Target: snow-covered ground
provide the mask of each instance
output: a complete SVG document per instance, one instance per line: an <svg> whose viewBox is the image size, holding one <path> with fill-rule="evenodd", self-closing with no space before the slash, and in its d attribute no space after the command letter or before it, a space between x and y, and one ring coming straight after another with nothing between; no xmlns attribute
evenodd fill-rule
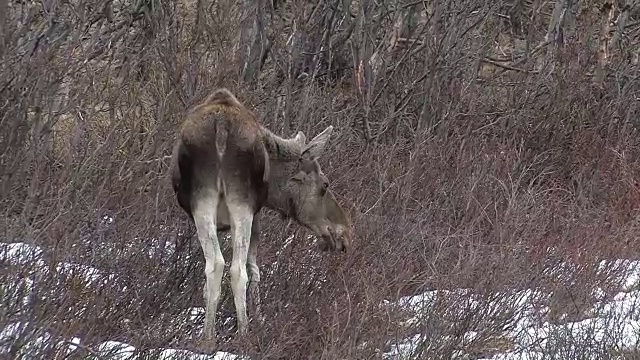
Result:
<svg viewBox="0 0 640 360"><path fill-rule="evenodd" d="M219 352L212 356L211 355L197 354L186 350L162 349L157 358L159 360L173 360L177 359L190 360L238 360L240 357L231 353ZM127 359L135 359L134 355L136 348L128 344L112 341L108 341L99 345L96 350L96 353L104 355L108 355L108 359L112 360ZM71 348L74 345L70 345Z"/></svg>
<svg viewBox="0 0 640 360"><path fill-rule="evenodd" d="M0 243L0 264L28 270L22 280L14 284L18 289L5 288L3 295L11 297L8 301L27 304L34 282L30 277L44 274L49 270L42 257L43 253L42 249L36 246L25 243ZM70 263L59 263L56 267L57 273L62 276L77 276L83 280L87 286L97 285L97 279L113 280L114 275L102 276L100 270L85 265ZM107 341L87 349L102 358L111 360L130 359L136 359L134 355L136 349L132 345L114 341ZM240 360L240 356L225 352L218 352L214 355L204 355L185 350L171 349L155 349L158 354L158 359L211 360ZM8 353L12 344L18 339L23 332L29 333L33 330L28 322L11 322L0 327L0 358ZM48 332L38 331L39 336L22 345L24 353L35 352L45 344L51 345L53 338ZM65 349L67 355L83 346L81 338L73 338L66 340L57 340L56 348ZM193 308L189 310L192 319L203 314L203 308Z"/></svg>
<svg viewBox="0 0 640 360"><path fill-rule="evenodd" d="M414 359L421 348L431 349L444 343L455 344L454 357L462 359L522 360L550 358L548 352L558 347L557 341L563 341L562 348L597 346L601 348L614 349L619 353L636 350L640 342L640 262L619 260L614 265L618 268L625 268L626 277L620 280L621 285L616 293L598 297L604 300L592 306L589 315L574 321L568 320L552 323L545 315L550 311L547 305L540 305L540 299L547 295L531 289L506 294L497 294L489 300L493 302L489 308L482 304L488 300L478 296L468 289L442 290L431 291L415 296L405 297L394 303L386 302L385 306L399 307L411 315L403 325L406 329L415 329L410 335L393 343L384 354L385 359ZM428 316L434 308L442 305L442 299L456 298L460 308L445 309L453 314L461 314L469 310L482 314L497 309L509 308L513 320L498 326L500 334L494 330L488 337L480 325L454 337L437 333L434 338L420 329L430 328L424 324L434 320ZM28 269L25 276L11 288L3 288L3 296L10 297L10 302L27 304L37 273L49 271L42 257L43 249L24 243L0 244L0 263L20 269ZM87 286L96 285L99 279L110 279L114 275L101 276L101 271L85 265L69 263L59 263L55 269L60 275L75 276L84 280ZM135 348L128 344L112 341L108 341L97 345L92 345L89 350L106 359L135 359ZM207 356L185 350L169 349L156 349L160 359L197 359L238 360L240 356L223 352ZM31 331L28 323L14 321L0 327L0 356L8 351L13 341L24 331ZM468 349L479 343L484 343L489 339L493 340L496 350L487 355L469 355ZM82 339L72 338L60 342L57 347L69 353L83 347ZM37 349L43 344L54 340L47 332L38 332L39 336L22 346L32 346ZM194 308L190 310L191 321L202 316L203 308ZM595 289L600 292L604 295L604 289ZM494 315L487 313L487 319ZM603 263L602 267L612 265Z"/></svg>
<svg viewBox="0 0 640 360"><path fill-rule="evenodd" d="M492 334L493 339L500 340L504 347L488 356L472 356L466 351L480 335L474 331L468 331L454 340L457 345L454 357L461 359L522 360L547 359L558 355L549 353L561 348L568 353L575 351L581 353L590 348L594 349L592 358L596 360L603 351L610 351L623 358L622 354L640 350L640 262L619 260L616 265L625 267L627 275L617 293L592 306L586 318L574 321L568 320L552 323L544 315L549 313L549 307L539 305L541 293L530 290L507 294L511 309L517 309L516 321L498 336ZM396 305L413 315L403 324L409 329L415 328L417 333L392 344L385 354L385 359L413 359L421 349L430 348L443 339L429 339L428 335L419 330L425 316L434 307L437 298L449 296L468 299L469 307L473 308L474 295L465 289L459 289L455 291L430 291L414 296L402 297L395 305L387 302L385 306ZM596 292L605 293L600 288Z"/></svg>

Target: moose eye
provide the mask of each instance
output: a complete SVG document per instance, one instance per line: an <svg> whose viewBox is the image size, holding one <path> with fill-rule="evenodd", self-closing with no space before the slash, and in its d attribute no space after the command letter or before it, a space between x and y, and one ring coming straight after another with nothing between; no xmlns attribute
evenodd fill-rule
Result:
<svg viewBox="0 0 640 360"><path fill-rule="evenodd" d="M329 180L322 172L320 175L320 181L322 182L322 186L325 188L328 188L329 186Z"/></svg>
<svg viewBox="0 0 640 360"><path fill-rule="evenodd" d="M299 182L303 182L305 178L305 174L302 172L298 172L298 173L292 176L291 179L293 181Z"/></svg>
<svg viewBox="0 0 640 360"><path fill-rule="evenodd" d="M327 179L323 176L319 179L319 187L320 185L319 192L321 196L323 196L325 195L329 186L329 183Z"/></svg>

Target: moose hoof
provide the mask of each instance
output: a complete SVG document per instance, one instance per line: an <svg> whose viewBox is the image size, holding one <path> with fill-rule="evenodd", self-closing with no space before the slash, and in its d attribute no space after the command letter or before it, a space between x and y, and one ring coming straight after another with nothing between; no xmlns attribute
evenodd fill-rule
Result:
<svg viewBox="0 0 640 360"><path fill-rule="evenodd" d="M203 337L197 340L195 344L197 351L206 354L215 354L217 351L217 343L215 338L209 338L205 336L203 336Z"/></svg>

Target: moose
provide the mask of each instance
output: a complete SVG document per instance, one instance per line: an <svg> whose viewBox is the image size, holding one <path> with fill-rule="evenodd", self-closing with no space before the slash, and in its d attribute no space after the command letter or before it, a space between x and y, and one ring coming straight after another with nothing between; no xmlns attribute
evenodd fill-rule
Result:
<svg viewBox="0 0 640 360"><path fill-rule="evenodd" d="M206 283L204 287L205 313L203 340L210 346L216 346L215 321L225 263L218 239L218 232L230 231L233 253L230 268L231 286L237 317L237 330L242 335L247 334L248 322L246 306L247 286L257 318L261 319L258 285L260 280L257 255L260 226L259 212L264 206L310 230L321 240L319 248L324 251L349 251L352 245L352 226L348 217L329 188L329 181L322 171L317 160L322 153L333 129L331 125L307 143L304 133L298 132L294 138L281 138L259 123L254 113L248 109L227 88L218 88L209 94L207 98L188 112L181 126L178 138L172 152L170 170L171 182L179 205L193 222L204 254ZM251 277L249 285L248 273Z"/></svg>

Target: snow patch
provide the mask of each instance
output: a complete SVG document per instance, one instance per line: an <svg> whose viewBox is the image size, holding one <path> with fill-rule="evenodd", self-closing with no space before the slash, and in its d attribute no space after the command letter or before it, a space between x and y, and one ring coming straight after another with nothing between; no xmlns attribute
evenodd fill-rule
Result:
<svg viewBox="0 0 640 360"><path fill-rule="evenodd" d="M220 351L215 353L213 356L204 354L195 353L191 351L178 349L162 349L159 353L157 359L160 360L172 360L176 359L189 360L240 360L242 358L234 354ZM111 360L124 359L132 360L145 358L143 357L135 357L136 348L131 345L125 343L113 341L108 341L98 345L96 352L99 355L106 357Z"/></svg>
<svg viewBox="0 0 640 360"><path fill-rule="evenodd" d="M617 260L615 266L625 267L625 278L621 279L622 287L615 296L595 305L592 317L578 321L568 321L562 324L553 324L543 319L548 307L535 305L540 293L532 290L526 290L509 294L509 307L516 310L520 313L513 327L504 332L503 337L513 342L513 349L501 352L489 357L481 358L488 360L510 360L515 359L524 360L543 359L548 357L544 350L553 349L555 339L571 339L581 346L591 346L595 345L623 351L634 350L640 347L640 261ZM384 301L385 306L397 306L413 315L404 323L407 328L415 328L421 323L421 314L427 314L439 297L445 295L468 296L470 308L474 306L474 295L464 289L450 290L435 290L412 296L402 297L397 302ZM422 343L428 340L424 334L418 333L391 345L388 351L383 356L388 359L410 359ZM466 344L477 336L477 332L469 331L455 341ZM611 263L602 262L599 268L610 267ZM463 353L459 353L464 358L469 357ZM561 346L572 346L572 344L564 344ZM494 299L500 299L499 293ZM597 293L605 293L602 289Z"/></svg>

